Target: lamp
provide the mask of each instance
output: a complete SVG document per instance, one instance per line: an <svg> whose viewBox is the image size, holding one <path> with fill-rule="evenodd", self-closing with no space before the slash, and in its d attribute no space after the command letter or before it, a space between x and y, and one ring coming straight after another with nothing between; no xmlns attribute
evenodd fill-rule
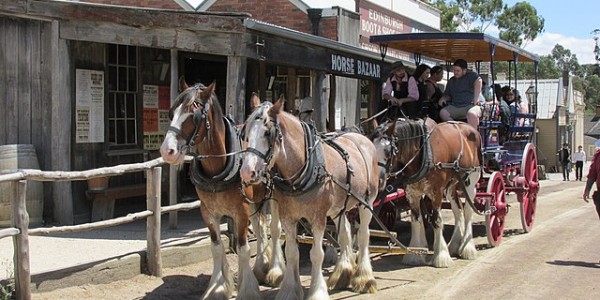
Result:
<svg viewBox="0 0 600 300"><path fill-rule="evenodd" d="M537 100L536 98L537 94L534 86L532 85L530 85L527 89L525 93L529 104L534 103L535 100Z"/></svg>
<svg viewBox="0 0 600 300"><path fill-rule="evenodd" d="M159 78L160 81L164 81L166 75L168 70L169 64L165 58L162 52L159 52L157 56L151 61L152 63L152 71L153 77L154 79Z"/></svg>

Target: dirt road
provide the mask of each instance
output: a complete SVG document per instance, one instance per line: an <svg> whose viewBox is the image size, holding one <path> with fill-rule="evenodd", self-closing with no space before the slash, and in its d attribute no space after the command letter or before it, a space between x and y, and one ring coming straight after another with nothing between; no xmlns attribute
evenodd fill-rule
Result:
<svg viewBox="0 0 600 300"><path fill-rule="evenodd" d="M376 295L360 295L347 291L335 291L330 294L333 299L551 299L600 299L600 289L596 284L600 274L600 224L591 204L584 203L580 197L584 182L555 182L543 181L538 201L538 211L533 231L527 235L522 233L518 206L513 195L508 198L512 204L502 244L496 248L488 248L482 217L478 217L474 230L479 251L477 260L455 260L452 268L440 269L429 267L410 267L401 264L402 257L398 255L373 255L373 266L380 290ZM34 299L198 299L209 279L212 264L208 261L204 263L163 270L163 279L140 275L132 279L101 285L88 284L84 286L67 288L33 295ZM302 278L306 294L309 283L309 270L308 247L302 250ZM446 233L451 234L452 217L450 212L444 211ZM274 299L277 289L263 288L263 299ZM409 231L408 223L401 222L397 229L400 233ZM230 265L236 266L235 255L229 255ZM333 268L329 265L324 271L326 275ZM408 240L404 234L403 242Z"/></svg>

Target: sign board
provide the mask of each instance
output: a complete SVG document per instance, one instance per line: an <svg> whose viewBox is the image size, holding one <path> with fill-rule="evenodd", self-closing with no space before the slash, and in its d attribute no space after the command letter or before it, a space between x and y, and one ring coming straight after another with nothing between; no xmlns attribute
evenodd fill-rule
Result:
<svg viewBox="0 0 600 300"><path fill-rule="evenodd" d="M104 143L104 71L81 69L76 69L76 80L75 87L76 91L75 118L75 143Z"/></svg>

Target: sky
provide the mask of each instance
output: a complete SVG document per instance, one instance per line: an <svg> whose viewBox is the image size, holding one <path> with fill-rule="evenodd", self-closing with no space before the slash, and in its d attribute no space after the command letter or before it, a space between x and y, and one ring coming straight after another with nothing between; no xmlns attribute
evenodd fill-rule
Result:
<svg viewBox="0 0 600 300"><path fill-rule="evenodd" d="M595 45L591 32L595 29L600 29L600 1L594 0L527 0L545 20L544 32L539 35L534 41L530 42L524 48L528 51L541 55L545 55L550 54L555 45L558 44L571 51L571 53L576 54L579 64L591 64L595 63L593 50ZM524 0L503 0L504 3L511 6L518 2L522 2Z"/></svg>
<svg viewBox="0 0 600 300"><path fill-rule="evenodd" d="M502 0L506 5L513 6L515 3L525 1L530 3L545 20L545 31L534 40L523 47L528 51L540 55L546 55L550 54L555 45L559 44L568 49L574 54L576 54L579 64L591 64L596 62L594 56L593 50L595 45L591 32L595 29L600 29L600 1L596 0ZM305 3L312 7L321 7L337 5L353 10L355 5L353 0L301 0ZM394 0L370 0L374 2L386 7L385 3L393 3ZM486 33L497 37L497 29L489 27ZM195 6L203 2L203 0L185 0Z"/></svg>

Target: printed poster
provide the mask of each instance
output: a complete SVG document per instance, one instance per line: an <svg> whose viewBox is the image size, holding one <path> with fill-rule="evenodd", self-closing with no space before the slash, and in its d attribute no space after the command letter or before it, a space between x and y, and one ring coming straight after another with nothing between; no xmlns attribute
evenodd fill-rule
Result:
<svg viewBox="0 0 600 300"><path fill-rule="evenodd" d="M104 72L100 71L83 69L76 69L76 97L75 114L76 125L75 132L76 136L75 139L76 143L100 143L104 142Z"/></svg>
<svg viewBox="0 0 600 300"><path fill-rule="evenodd" d="M170 104L170 88L167 86L143 85L143 124L144 146L145 150L158 150L164 139L165 134L170 124L169 114Z"/></svg>

